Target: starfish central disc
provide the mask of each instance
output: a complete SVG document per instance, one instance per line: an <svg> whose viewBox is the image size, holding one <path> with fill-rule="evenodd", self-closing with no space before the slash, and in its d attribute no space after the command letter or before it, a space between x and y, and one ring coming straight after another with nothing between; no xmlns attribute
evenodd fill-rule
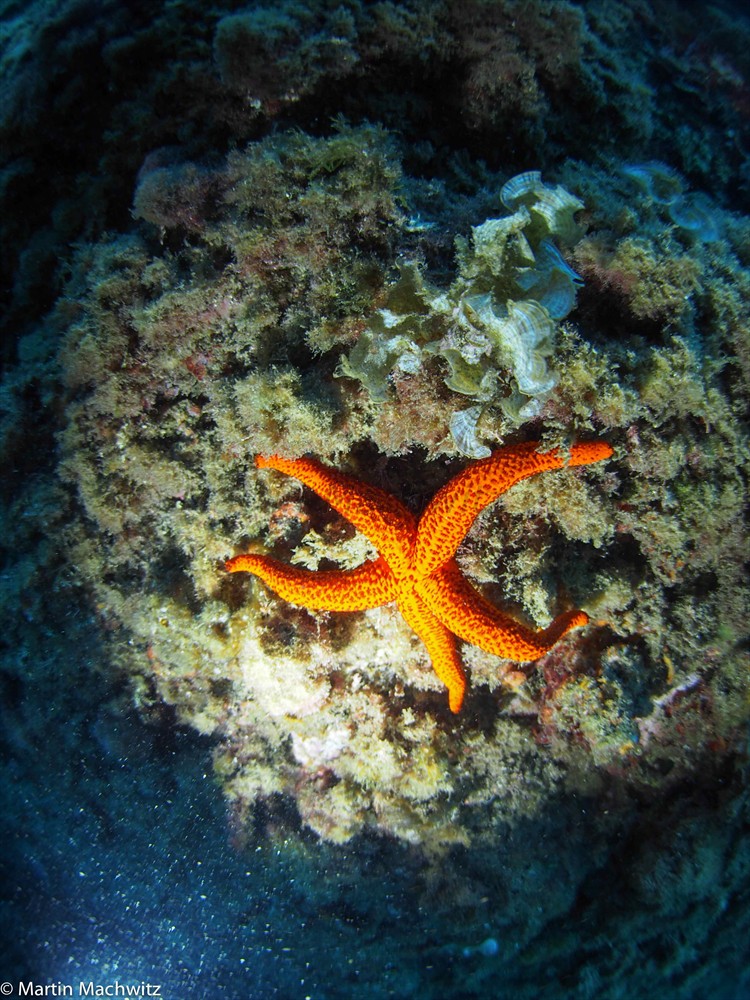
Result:
<svg viewBox="0 0 750 1000"><path fill-rule="evenodd" d="M613 450L607 442L595 441L574 445L567 454L558 448L541 454L538 442L529 442L500 449L487 458L471 464L438 491L419 520L393 495L307 458L291 460L276 456L255 458L258 468L271 468L302 481L368 537L378 551L378 557L352 570L312 571L290 566L265 555L236 555L224 564L228 572L252 572L285 600L313 609L335 611L359 611L395 602L404 619L423 641L437 675L448 689L449 707L455 714L461 709L467 682L456 644L456 636L500 657L519 662L534 661L544 654L570 629L587 624L588 616L581 610L564 611L545 630L531 630L488 602L463 576L454 557L459 546L479 512L517 482L545 471L595 463L611 457Z"/></svg>

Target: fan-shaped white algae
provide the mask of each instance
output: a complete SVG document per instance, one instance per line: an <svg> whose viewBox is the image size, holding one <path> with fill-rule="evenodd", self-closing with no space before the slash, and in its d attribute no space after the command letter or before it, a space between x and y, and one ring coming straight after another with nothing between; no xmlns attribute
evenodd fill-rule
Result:
<svg viewBox="0 0 750 1000"><path fill-rule="evenodd" d="M583 203L560 186L552 188L544 187L536 194L535 200L530 207L531 211L543 219L547 229L548 233L557 235L566 242L574 242L582 236L583 232L574 220L575 213L584 207Z"/></svg>
<svg viewBox="0 0 750 1000"><path fill-rule="evenodd" d="M347 358L342 358L339 373L361 379L376 402L387 397L389 376L397 372L419 375L426 355L440 356L447 362L448 371L444 378L448 388L481 404L496 402L514 422L536 415L558 380L549 363L558 323L575 307L577 288L582 282L551 240L556 236L570 242L581 234L573 216L584 204L563 188L546 186L536 170L511 178L502 188L501 199L513 214L487 220L472 229L471 243L458 239L459 274L448 292L429 288L415 265L403 265L383 307L373 315L369 326ZM478 406L458 409L451 420L451 434L458 450L472 458L484 454L484 447L476 439L476 425L483 408Z"/></svg>
<svg viewBox="0 0 750 1000"><path fill-rule="evenodd" d="M540 172L530 171L514 176L501 188L501 200L505 206L515 211L524 206L543 220L548 235L553 233L566 241L573 241L579 238L582 234L574 219L575 213L584 207L582 202L559 185L551 187L543 183Z"/></svg>
<svg viewBox="0 0 750 1000"><path fill-rule="evenodd" d="M557 248L547 240L543 240L537 252L535 267L524 270L519 273L516 280L521 288L530 293L532 298L545 307L553 319L561 320L575 307L577 286L584 284L581 277L567 264Z"/></svg>
<svg viewBox="0 0 750 1000"><path fill-rule="evenodd" d="M536 396L549 392L558 380L547 368L545 357L550 353L556 325L547 310L537 302L530 300L515 302L509 300L506 304L507 316L498 315L488 300L477 314L495 341L500 357L506 360L520 391L529 396Z"/></svg>
<svg viewBox="0 0 750 1000"><path fill-rule="evenodd" d="M720 239L721 235L715 218L707 201L698 194L681 196L669 205L668 214L674 223L702 242L712 242Z"/></svg>
<svg viewBox="0 0 750 1000"><path fill-rule="evenodd" d="M700 193L685 193L685 184L680 175L670 167L660 162L655 161L643 164L634 164L623 166L623 172L640 186L650 201L661 207L662 217L666 216L677 226L694 239L703 242L714 242L722 237L709 199Z"/></svg>
<svg viewBox="0 0 750 1000"><path fill-rule="evenodd" d="M652 161L641 164L627 164L622 169L623 173L634 180L648 195L653 201L666 205L671 203L682 194L684 187L683 180L675 170L660 161Z"/></svg>
<svg viewBox="0 0 750 1000"><path fill-rule="evenodd" d="M482 414L483 406L474 406L465 410L457 411L452 415L450 422L450 432L458 451L465 456L478 459L489 457L491 453L490 448L480 443L477 438L477 424Z"/></svg>
<svg viewBox="0 0 750 1000"><path fill-rule="evenodd" d="M537 171L526 171L511 178L501 187L500 198L502 203L508 208L512 210L527 196L533 196L542 186L541 173Z"/></svg>

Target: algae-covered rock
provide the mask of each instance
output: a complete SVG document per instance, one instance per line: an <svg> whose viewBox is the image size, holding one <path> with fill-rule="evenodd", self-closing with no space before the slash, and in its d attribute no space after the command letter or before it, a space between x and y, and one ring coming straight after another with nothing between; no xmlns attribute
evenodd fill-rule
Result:
<svg viewBox="0 0 750 1000"><path fill-rule="evenodd" d="M562 184L546 185L536 171L514 177L501 191L510 214L476 223L458 248L452 284L402 249L430 238L413 229L407 180L386 131L338 121L327 139L283 132L198 171L157 159L143 170L135 196L142 232L82 249L69 283L81 305L70 320L60 359L69 393L59 469L78 497L81 515L65 542L103 617L128 631L115 657L145 715L167 702L180 720L216 740L215 768L240 825L280 794L294 802L302 823L335 844L371 829L438 852L446 845L484 842L545 809L566 788L596 796L613 780L654 788L650 759L676 752L674 726L689 730L693 755L718 737L729 745L748 709L739 638L748 608L741 582L745 438L724 368L744 329L747 306L730 278L737 264L728 245L685 240L644 198L639 234L618 174L569 164ZM459 552L460 566L493 603L541 628L571 605L587 609L594 624L570 634L533 668L519 669L467 645L462 652L472 680L465 710L453 719L423 646L393 606L346 614L314 612L285 602L255 580L225 574L224 561L235 552L263 552L311 570L358 566L374 552L350 524L292 480L254 468L255 454L313 455L399 497L417 512L460 466L444 464L458 453L479 458L509 435L561 447L588 436L610 439L616 454L605 466L533 477L480 516ZM572 188L586 191L595 206L584 237ZM686 684L712 708L699 714L695 697L679 696ZM690 771L686 753L673 774Z"/></svg>

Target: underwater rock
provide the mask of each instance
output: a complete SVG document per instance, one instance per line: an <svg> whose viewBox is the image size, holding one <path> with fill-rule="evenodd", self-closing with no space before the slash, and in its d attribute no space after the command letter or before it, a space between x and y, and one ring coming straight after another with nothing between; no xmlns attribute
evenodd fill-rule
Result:
<svg viewBox="0 0 750 1000"><path fill-rule="evenodd" d="M228 88L245 96L249 103L265 110L273 109L275 103L293 103L312 90L322 78L334 79L349 74L359 59L354 44L356 37L354 18L342 8L325 13L293 3L284 2L274 6L257 6L252 11L225 15L217 23L214 37L213 54L222 81Z"/></svg>
<svg viewBox="0 0 750 1000"><path fill-rule="evenodd" d="M140 232L80 248L69 283L76 298L59 358L68 398L59 444L61 475L81 511L65 537L67 557L91 591L108 630L125 629L112 660L130 679L135 704L146 715L167 704L179 721L217 740L215 771L240 825L284 797L295 805L299 822L337 845L369 830L438 852L449 844L485 843L546 810L563 788L597 795L610 779L654 789L650 757L681 753L655 701L693 672L701 676L700 697L681 700L695 755L719 737L729 746L746 715L748 672L737 640L747 616L742 594L743 435L717 359L739 348L748 325L745 287L725 241L712 259L695 240L678 245L674 223L637 200L644 228L633 236L621 175L569 165L565 183L592 192L594 232L570 250L548 226L575 224L575 200L532 175L508 196L518 206L510 215L480 223L457 246L456 278L443 288L401 252L415 237L401 203L404 178L384 130L338 123L325 140L293 132L260 141L213 166L194 169L158 156L140 178L138 205ZM459 553L462 569L497 602L542 627L573 603L606 625L569 636L531 669L519 671L478 650L464 652L472 683L462 727L447 725L440 684L394 607L331 615L281 604L262 587L227 577L220 568L236 546L316 569L356 566L373 555L348 523L289 484L256 476L254 454L315 455L415 505L450 478L440 459L460 453L482 456L505 433L529 441L543 408L545 448L601 435L617 443L617 457L606 470L524 485L479 519ZM607 282L621 269L622 309L612 310ZM585 325L561 322L585 296ZM676 782L691 773L686 754L674 769ZM659 734L642 741L650 717Z"/></svg>

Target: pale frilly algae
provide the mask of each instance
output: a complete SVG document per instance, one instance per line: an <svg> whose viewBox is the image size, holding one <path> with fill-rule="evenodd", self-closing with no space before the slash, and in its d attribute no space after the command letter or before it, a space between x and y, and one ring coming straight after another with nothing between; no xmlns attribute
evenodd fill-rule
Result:
<svg viewBox="0 0 750 1000"><path fill-rule="evenodd" d="M545 186L538 172L527 172L510 179L501 190L502 202L513 214L488 220L472 229L471 242L457 240L459 273L449 291L432 288L414 263L401 264L399 277L389 289L384 306L377 311L349 355L341 359L340 374L359 379L376 402L388 398L390 379L397 373L418 374L429 356L441 358L448 368L443 380L449 389L472 400L475 405L455 411L450 421L450 431L457 450L470 457L485 457L490 450L478 441L475 431L484 405L497 403L512 423L520 423L539 414L558 377L548 360L553 353L558 324L575 306L579 276L569 267L551 238L573 243L583 234L573 218L584 204L561 187Z"/></svg>
<svg viewBox="0 0 750 1000"><path fill-rule="evenodd" d="M715 213L708 199L703 194L686 192L683 178L674 169L656 160L642 164L628 164L623 167L623 173L634 181L641 189L645 197L661 209L672 222L688 236L700 242L716 242L720 237L720 232L716 222Z"/></svg>

